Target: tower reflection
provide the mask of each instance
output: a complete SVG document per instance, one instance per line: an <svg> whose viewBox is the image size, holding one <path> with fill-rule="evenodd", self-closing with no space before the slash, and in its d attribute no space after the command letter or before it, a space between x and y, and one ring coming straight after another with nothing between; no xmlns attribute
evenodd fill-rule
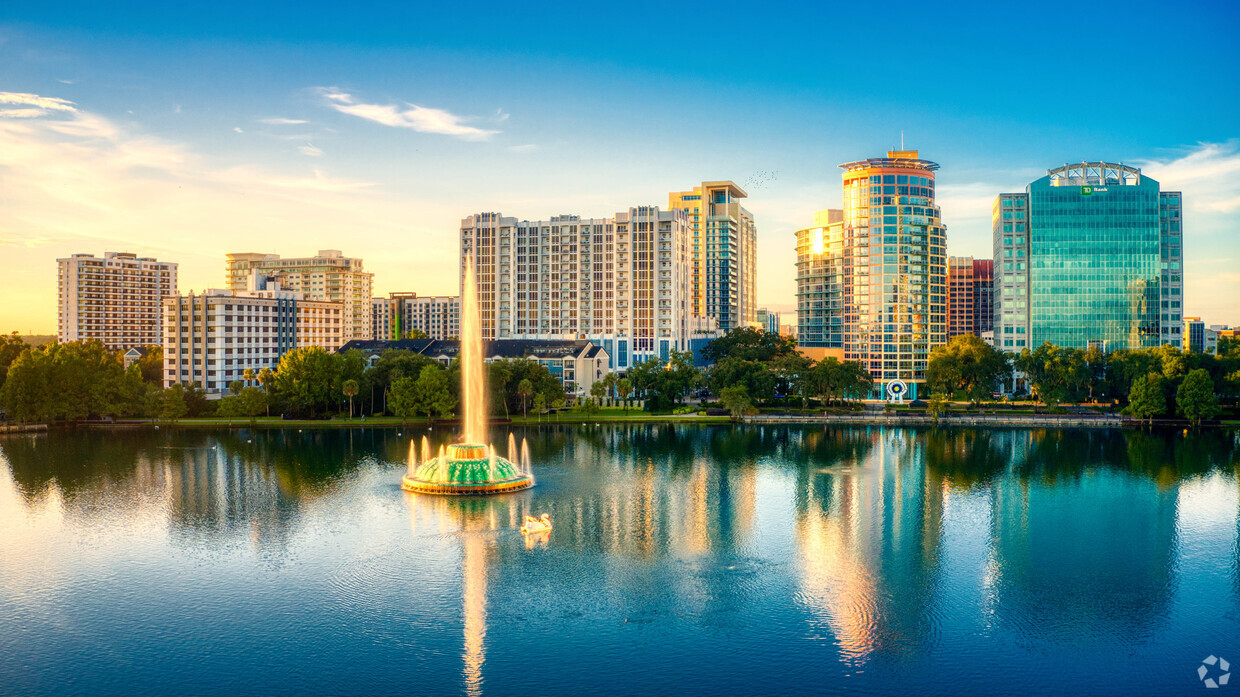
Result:
<svg viewBox="0 0 1240 697"><path fill-rule="evenodd" d="M832 429L804 435L804 444L812 462L800 468L797 478L795 539L801 555L800 601L839 649L842 660L861 663L877 651L896 653L918 649L933 639L932 605L943 517L943 488L928 476L924 459L914 433L874 429Z"/></svg>

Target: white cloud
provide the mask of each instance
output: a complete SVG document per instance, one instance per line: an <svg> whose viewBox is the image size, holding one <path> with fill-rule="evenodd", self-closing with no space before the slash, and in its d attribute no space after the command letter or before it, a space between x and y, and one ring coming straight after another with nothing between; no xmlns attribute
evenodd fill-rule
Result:
<svg viewBox="0 0 1240 697"><path fill-rule="evenodd" d="M234 126L233 131L240 134L240 133L244 133L244 130L240 127L235 127Z"/></svg>
<svg viewBox="0 0 1240 697"><path fill-rule="evenodd" d="M298 149L302 154L313 157L320 157L323 155L323 151L319 148L310 143L298 147Z"/></svg>
<svg viewBox="0 0 1240 697"><path fill-rule="evenodd" d="M538 150L538 146L535 144L524 144L520 145L509 146L508 150L515 153L529 153Z"/></svg>
<svg viewBox="0 0 1240 697"><path fill-rule="evenodd" d="M1201 143L1175 158L1136 162L1144 173L1160 182L1164 190L1184 190L1184 203L1188 211L1229 213L1240 209L1240 140L1234 139L1223 143Z"/></svg>
<svg viewBox="0 0 1240 697"><path fill-rule="evenodd" d="M259 123L271 125L296 125L307 124L308 120L274 117L276 118L270 118L258 119Z"/></svg>
<svg viewBox="0 0 1240 697"><path fill-rule="evenodd" d="M69 112L77 111L74 103L65 99L46 97L28 93L0 92L0 104L16 105L23 108L0 110L0 116L12 118L28 118L32 116L40 116L52 111Z"/></svg>
<svg viewBox="0 0 1240 697"><path fill-rule="evenodd" d="M419 132L447 135L467 140L486 140L501 131L482 129L464 124L469 118L453 114L445 110L406 103L406 108L391 104L370 104L358 102L353 96L336 88L319 88L319 94L326 99L331 107L337 111L391 127L406 128Z"/></svg>
<svg viewBox="0 0 1240 697"><path fill-rule="evenodd" d="M53 259L80 252L131 251L179 262L182 292L222 285L224 253L255 250L294 255L343 245L346 253L366 259L366 267L382 278L380 291L409 289L416 278L419 292L448 292L456 283L449 266L441 263L456 251L452 228L425 222L459 220L461 214L449 203L397 197L371 182L335 177L323 169L277 171L246 163L221 164L183 144L145 135L129 124L120 125L89 111L59 109L39 118L0 119L0 256L6 261L0 284L0 328L55 331L56 295ZM393 243L412 235L420 241L416 249Z"/></svg>

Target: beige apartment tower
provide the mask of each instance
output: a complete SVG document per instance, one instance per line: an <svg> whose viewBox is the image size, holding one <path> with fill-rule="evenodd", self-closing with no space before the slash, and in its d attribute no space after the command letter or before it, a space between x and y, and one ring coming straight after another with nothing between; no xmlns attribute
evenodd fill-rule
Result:
<svg viewBox="0 0 1240 697"><path fill-rule="evenodd" d="M255 273L276 279L283 289L302 293L305 299L335 302L342 304L344 341L356 339L371 339L373 335L371 300L372 296L373 274L365 271L362 259L344 257L340 250L320 250L315 257L283 258L274 254L248 253L227 254L227 288L236 291L245 291L251 282L251 276Z"/></svg>
<svg viewBox="0 0 1240 697"><path fill-rule="evenodd" d="M102 259L89 254L75 254L68 258L58 259L58 338L61 343L82 340L100 340L110 351L160 344L162 337L161 301L164 297L177 295L177 264L120 252L107 252Z"/></svg>
<svg viewBox="0 0 1240 697"><path fill-rule="evenodd" d="M467 257L475 255L483 339L588 339L606 350L612 369L623 370L655 357L666 360L672 350L689 351L694 341L715 335L713 322L692 313L689 293L691 277L689 217L682 211L643 206L620 212L609 218L584 218L574 215L559 215L547 220L525 221L495 213L481 213L462 220L460 234L462 273Z"/></svg>
<svg viewBox="0 0 1240 697"><path fill-rule="evenodd" d="M691 313L713 318L721 331L726 332L739 327L752 326L756 321L756 227L753 215L739 203L748 195L732 181L705 182L689 191L669 193L669 209L685 211L690 228L691 280Z"/></svg>

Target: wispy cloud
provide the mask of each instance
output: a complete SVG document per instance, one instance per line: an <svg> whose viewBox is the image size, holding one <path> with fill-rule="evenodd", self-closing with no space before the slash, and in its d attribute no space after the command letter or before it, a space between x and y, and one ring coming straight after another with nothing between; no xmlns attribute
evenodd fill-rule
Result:
<svg viewBox="0 0 1240 697"><path fill-rule="evenodd" d="M391 127L406 128L419 132L447 135L467 140L486 140L501 131L484 129L465 124L472 118L457 115L445 110L408 103L403 106L392 104L377 104L360 102L351 95L333 87L319 88L319 94L337 111Z"/></svg>
<svg viewBox="0 0 1240 697"><path fill-rule="evenodd" d="M528 153L537 151L539 147L535 144L524 144L520 145L509 146L508 150L515 153Z"/></svg>
<svg viewBox="0 0 1240 697"><path fill-rule="evenodd" d="M1143 161L1136 163L1144 172L1161 183L1165 189L1184 189L1186 207L1195 207L1202 211L1215 211L1225 213L1240 210L1240 139L1233 139L1222 143L1200 143L1174 157L1157 160Z"/></svg>
<svg viewBox="0 0 1240 697"><path fill-rule="evenodd" d="M219 286L223 253L248 249L306 251L338 245L332 242L358 229L372 230L375 235L353 239L348 253L366 258L368 268L394 284L407 277L436 279L433 287L447 291L455 281L441 260L455 252L454 241L424 219L429 214L436 221L459 219L460 213L447 203L400 198L371 182L333 176L324 168L274 170L250 164L220 165L217 156L204 157L185 144L147 135L127 119L121 124L60 100L23 96L22 108L41 109L47 104L74 107L47 110L43 118L0 118L0 254L6 261L0 279L0 328L55 329L55 275L47 272L49 260L76 252L133 251L181 262L181 291ZM428 241L417 250L392 249L391 243L412 231Z"/></svg>
<svg viewBox="0 0 1240 697"><path fill-rule="evenodd" d="M323 155L323 151L319 148L309 143L298 147L299 152L305 155L313 157L320 157Z"/></svg>
<svg viewBox="0 0 1240 697"><path fill-rule="evenodd" d="M234 127L232 130L237 133L244 133L244 131L241 127L237 126L239 127Z"/></svg>
<svg viewBox="0 0 1240 697"><path fill-rule="evenodd" d="M77 112L74 102L60 98L44 97L29 93L0 92L0 104L14 105L20 108L0 110L0 116L12 118L27 118L44 115L52 111L67 112Z"/></svg>
<svg viewBox="0 0 1240 697"><path fill-rule="evenodd" d="M269 125L295 125L308 124L307 120L276 117L274 118L267 118L259 119L257 122Z"/></svg>

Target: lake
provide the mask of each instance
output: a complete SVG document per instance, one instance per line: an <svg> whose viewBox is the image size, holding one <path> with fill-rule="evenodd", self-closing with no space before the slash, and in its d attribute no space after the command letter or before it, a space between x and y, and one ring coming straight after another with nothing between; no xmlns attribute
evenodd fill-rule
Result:
<svg viewBox="0 0 1240 697"><path fill-rule="evenodd" d="M70 432L0 438L0 695L226 694L709 695L858 695L1199 694L1205 689L1197 670L1208 655L1240 662L1240 435L1233 431L1001 430L662 425L516 428L529 445L538 486L523 492L487 498L444 498L406 493L398 487L411 437L446 443L451 433L409 429ZM526 538L517 530L524 515L545 513L554 521L550 534Z"/></svg>

